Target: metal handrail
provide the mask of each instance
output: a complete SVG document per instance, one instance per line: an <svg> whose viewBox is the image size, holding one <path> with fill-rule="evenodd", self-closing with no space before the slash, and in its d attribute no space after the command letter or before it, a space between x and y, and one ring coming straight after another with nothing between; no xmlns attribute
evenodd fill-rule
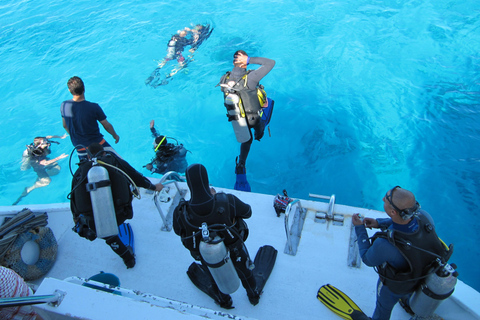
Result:
<svg viewBox="0 0 480 320"><path fill-rule="evenodd" d="M329 204L327 212L327 216L333 219L333 215L335 203L335 196L333 193L330 198Z"/></svg>
<svg viewBox="0 0 480 320"><path fill-rule="evenodd" d="M63 291L56 290L54 294L48 295L37 295L22 297L0 298L0 308L21 306L47 303L52 306L58 306L64 298L65 294Z"/></svg>
<svg viewBox="0 0 480 320"><path fill-rule="evenodd" d="M309 193L309 197L327 200L329 200L329 203L328 208L326 213L328 218L331 219L333 219L334 210L335 202L335 194L330 195L332 196L328 196L313 194Z"/></svg>
<svg viewBox="0 0 480 320"><path fill-rule="evenodd" d="M323 199L328 200L332 197L328 196L320 195L309 193L309 197Z"/></svg>
<svg viewBox="0 0 480 320"><path fill-rule="evenodd" d="M181 181L185 181L180 174L174 171L170 171L166 173L165 173L160 180L160 183L164 183L166 180ZM171 179L172 178L174 179Z"/></svg>

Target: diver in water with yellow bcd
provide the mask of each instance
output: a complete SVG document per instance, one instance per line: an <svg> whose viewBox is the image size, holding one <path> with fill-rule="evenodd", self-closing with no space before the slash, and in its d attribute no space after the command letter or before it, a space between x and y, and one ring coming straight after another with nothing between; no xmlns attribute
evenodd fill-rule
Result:
<svg viewBox="0 0 480 320"><path fill-rule="evenodd" d="M246 173L245 166L248 155L253 139L250 128L254 128L254 136L256 140L260 141L264 134L265 127L270 120L274 102L266 96L266 93L259 81L269 73L275 65L275 61L267 58L257 57L249 57L244 50L239 50L234 53L233 70L223 75L220 81L221 89L224 94L224 103L227 110L228 119L232 124L238 142L241 142L240 153L236 167L237 181L235 185L236 190L250 191L250 187L246 179ZM261 66L255 70L247 70L248 64L257 64Z"/></svg>

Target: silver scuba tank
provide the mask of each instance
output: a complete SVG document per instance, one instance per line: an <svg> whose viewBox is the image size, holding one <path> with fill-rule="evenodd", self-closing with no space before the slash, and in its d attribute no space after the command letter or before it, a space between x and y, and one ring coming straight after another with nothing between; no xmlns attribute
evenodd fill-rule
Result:
<svg viewBox="0 0 480 320"><path fill-rule="evenodd" d="M240 99L238 95L233 93L229 93L225 98L224 103L227 109L227 114L228 118L231 123L238 142L241 143L248 141L251 137L250 131L248 125L245 113L242 117L242 112L240 108Z"/></svg>
<svg viewBox="0 0 480 320"><path fill-rule="evenodd" d="M103 238L113 236L118 234L118 229L115 211L108 172L106 168L98 165L94 165L89 170L87 176L88 179L87 190L90 194L96 230L97 238Z"/></svg>
<svg viewBox="0 0 480 320"><path fill-rule="evenodd" d="M430 274L410 298L409 303L411 309L417 316L424 317L432 317L435 311L442 301L449 297L453 292L457 281L458 273L455 269L457 265L445 263L441 265L440 269Z"/></svg>
<svg viewBox="0 0 480 320"><path fill-rule="evenodd" d="M213 240L209 242L201 241L199 247L200 253L203 259L206 263L220 291L225 294L229 294L235 292L239 287L240 281L232 262L230 256L229 252L224 243L217 235ZM207 224L203 223L202 226L202 230L205 230Z"/></svg>

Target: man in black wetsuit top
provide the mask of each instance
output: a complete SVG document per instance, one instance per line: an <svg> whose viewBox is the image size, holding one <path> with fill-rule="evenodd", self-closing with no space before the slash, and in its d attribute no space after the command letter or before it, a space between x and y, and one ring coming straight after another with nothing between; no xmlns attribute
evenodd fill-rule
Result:
<svg viewBox="0 0 480 320"><path fill-rule="evenodd" d="M264 134L265 125L261 120L261 116L258 112L262 106L258 103L257 88L261 79L265 77L272 69L275 65L275 61L271 59L259 57L249 57L246 52L242 50L237 50L234 55L234 69L229 73L228 82L233 82L237 84L235 86L240 89L239 94L245 110L247 114L247 119L248 127L254 129L254 136L256 140L260 141ZM237 172L244 171L246 162L251 145L253 141L253 136L249 140L241 144L237 167ZM260 65L259 69L246 71L249 64L255 64Z"/></svg>

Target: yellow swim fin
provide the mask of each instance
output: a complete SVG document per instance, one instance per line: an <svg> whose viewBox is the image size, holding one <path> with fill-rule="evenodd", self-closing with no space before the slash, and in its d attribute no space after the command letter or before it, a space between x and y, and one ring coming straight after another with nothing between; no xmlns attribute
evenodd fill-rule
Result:
<svg viewBox="0 0 480 320"><path fill-rule="evenodd" d="M361 309L346 295L341 291L335 287L329 284L324 285L318 290L317 297L323 304L333 312L342 318L348 320L366 320L371 319L365 315Z"/></svg>

